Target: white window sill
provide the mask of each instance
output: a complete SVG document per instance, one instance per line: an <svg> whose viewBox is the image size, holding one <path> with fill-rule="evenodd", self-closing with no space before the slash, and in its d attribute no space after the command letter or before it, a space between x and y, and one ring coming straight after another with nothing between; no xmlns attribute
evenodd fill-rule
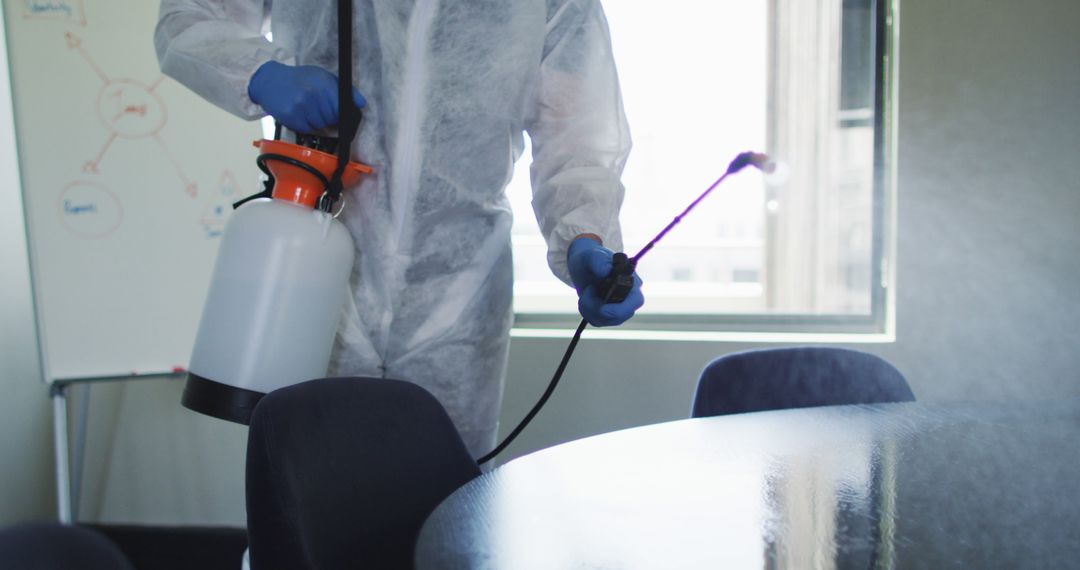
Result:
<svg viewBox="0 0 1080 570"><path fill-rule="evenodd" d="M587 328L582 335L582 339L690 342L713 342L751 344L809 344L813 343L834 344L883 344L895 342L895 333L841 333L757 332L735 331L728 332L712 331L677 331ZM575 329L529 328L513 328L510 335L515 338L572 338Z"/></svg>

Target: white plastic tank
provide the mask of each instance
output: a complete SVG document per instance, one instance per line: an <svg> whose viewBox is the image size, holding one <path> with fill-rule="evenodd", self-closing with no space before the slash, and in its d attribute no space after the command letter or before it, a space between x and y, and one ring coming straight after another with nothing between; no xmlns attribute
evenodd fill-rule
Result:
<svg viewBox="0 0 1080 570"><path fill-rule="evenodd" d="M288 385L325 376L353 265L354 244L348 230L331 215L313 207L324 186L309 174L270 165L275 174L273 198L260 198L238 208L228 222L221 243L193 350L182 404L198 412L244 424L261 395ZM262 141L264 151L268 142L293 147L290 152L301 152L304 163L330 161L321 170L333 168L334 156L279 141ZM354 182L359 173L371 170L356 163L349 163L368 170L352 170L345 181Z"/></svg>

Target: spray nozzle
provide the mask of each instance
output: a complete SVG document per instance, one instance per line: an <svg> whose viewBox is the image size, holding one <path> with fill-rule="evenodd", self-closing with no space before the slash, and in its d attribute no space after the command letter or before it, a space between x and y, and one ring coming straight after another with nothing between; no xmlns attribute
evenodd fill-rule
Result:
<svg viewBox="0 0 1080 570"><path fill-rule="evenodd" d="M727 170L727 174L732 174L738 172L747 166L752 165L767 174L774 172L776 168L776 164L766 154L748 151L739 154L730 164Z"/></svg>
<svg viewBox="0 0 1080 570"><path fill-rule="evenodd" d="M689 205L681 214L677 216L656 236L631 259L635 267L638 260L654 247L657 243L695 207L724 180L730 175L738 172L748 165L752 165L766 173L772 173L776 168L776 164L765 154L748 151L739 154L729 165L727 171Z"/></svg>

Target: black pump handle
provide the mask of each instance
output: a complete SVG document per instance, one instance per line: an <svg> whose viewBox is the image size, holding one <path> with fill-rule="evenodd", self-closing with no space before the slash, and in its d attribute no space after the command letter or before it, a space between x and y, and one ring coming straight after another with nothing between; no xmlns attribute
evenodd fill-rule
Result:
<svg viewBox="0 0 1080 570"><path fill-rule="evenodd" d="M621 251L613 255L613 268L607 277L603 279L599 285L599 291L603 296L605 304L610 303L620 303L626 299L633 287L633 274L637 263Z"/></svg>

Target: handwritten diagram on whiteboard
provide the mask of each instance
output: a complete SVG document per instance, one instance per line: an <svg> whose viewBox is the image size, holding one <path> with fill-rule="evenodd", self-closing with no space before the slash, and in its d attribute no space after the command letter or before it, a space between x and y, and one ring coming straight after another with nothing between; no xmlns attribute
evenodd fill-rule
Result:
<svg viewBox="0 0 1080 570"><path fill-rule="evenodd" d="M85 27L86 23L84 4L82 0L22 0L22 10L21 15L23 20L52 20Z"/></svg>
<svg viewBox="0 0 1080 570"><path fill-rule="evenodd" d="M80 0L22 0L5 4L17 136L39 325L48 379L155 373L186 366L216 250L235 200L260 189L251 141L260 137L260 126L226 114L160 73L152 42L158 7L156 2L84 2Z"/></svg>

